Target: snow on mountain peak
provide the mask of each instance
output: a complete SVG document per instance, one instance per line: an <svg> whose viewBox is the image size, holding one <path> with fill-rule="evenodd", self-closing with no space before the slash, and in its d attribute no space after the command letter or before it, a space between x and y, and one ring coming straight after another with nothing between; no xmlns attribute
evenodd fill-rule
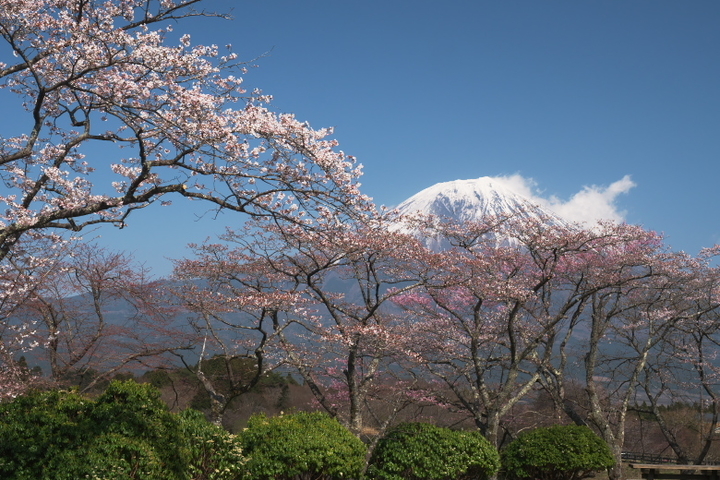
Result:
<svg viewBox="0 0 720 480"><path fill-rule="evenodd" d="M417 193L400 204L396 209L402 215L423 214L452 219L459 222L480 221L484 218L505 216L540 217L545 221L561 224L567 224L564 220L514 191L501 179L489 177L482 177L477 179L451 181L436 184ZM449 247L437 238L424 238L426 245L433 250L438 251ZM401 226L400 229L413 234L419 233L416 229ZM503 237L502 243L514 244L515 240Z"/></svg>
<svg viewBox="0 0 720 480"><path fill-rule="evenodd" d="M451 218L460 221L478 220L484 217L499 215L527 215L531 212L538 211L540 207L526 198L514 192L503 181L490 177L482 177L477 179L461 180L439 183L425 189L409 198L396 207L400 214L422 213ZM550 212L543 212L548 215L553 216Z"/></svg>

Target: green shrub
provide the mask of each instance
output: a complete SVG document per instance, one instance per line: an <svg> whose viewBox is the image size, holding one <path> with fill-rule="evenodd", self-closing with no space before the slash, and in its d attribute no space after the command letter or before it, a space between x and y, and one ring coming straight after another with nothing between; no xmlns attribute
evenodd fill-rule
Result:
<svg viewBox="0 0 720 480"><path fill-rule="evenodd" d="M498 451L478 432L456 431L423 423L405 423L397 426L379 441L371 459L368 473L368 477L386 480L459 480L489 477L497 473L500 464Z"/></svg>
<svg viewBox="0 0 720 480"><path fill-rule="evenodd" d="M233 444L232 435L219 431L195 413L172 414L160 399L158 391L151 386L128 381L111 383L107 390L94 401L87 399L74 392L62 391L36 392L0 405L0 478L7 479L74 480L82 478L97 479L139 480L234 479L236 475L217 475L216 469L238 459L238 443ZM197 440L211 440L222 446L209 457L202 444L196 444Z"/></svg>
<svg viewBox="0 0 720 480"><path fill-rule="evenodd" d="M239 439L222 428L207 421L202 413L194 410L186 410L180 414L181 424L187 438L190 442L190 461L189 470L193 479L202 480L234 480L240 478L246 462Z"/></svg>
<svg viewBox="0 0 720 480"><path fill-rule="evenodd" d="M0 478L13 479L45 479L56 478L60 480L73 477L73 472L79 473L82 469L82 458L74 458L66 453L83 443L83 432L79 426L91 407L91 402L76 393L53 391L51 392L35 393L19 397L10 402L0 404Z"/></svg>
<svg viewBox="0 0 720 480"><path fill-rule="evenodd" d="M615 462L608 445L587 427L574 425L539 428L522 434L502 451L502 467L509 477L520 479L559 480L574 480L588 477L594 472L604 470L613 466Z"/></svg>
<svg viewBox="0 0 720 480"><path fill-rule="evenodd" d="M240 434L244 454L249 458L246 465L247 479L258 480L278 480L291 479L296 476L310 476L314 479L327 479L358 478L363 469L366 451L364 444L336 420L321 412L308 413L301 412L293 414L268 417L262 414L253 416L249 419L247 428Z"/></svg>
<svg viewBox="0 0 720 480"><path fill-rule="evenodd" d="M105 458L113 458L110 467L116 472L114 478L131 478L130 471L143 472L141 478L156 479L186 479L189 462L189 442L184 436L177 416L171 413L161 399L158 390L150 385L127 382L112 382L105 392L97 398L87 419L85 429L99 438L88 446L92 452L99 445L103 447L98 456L98 462ZM127 462L126 476L117 476L117 460L123 465ZM104 477L106 470L101 470Z"/></svg>

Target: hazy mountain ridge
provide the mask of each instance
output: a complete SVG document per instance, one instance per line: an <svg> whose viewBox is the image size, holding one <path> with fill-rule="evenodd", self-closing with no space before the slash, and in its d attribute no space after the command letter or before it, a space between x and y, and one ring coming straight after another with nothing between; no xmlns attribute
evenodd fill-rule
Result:
<svg viewBox="0 0 720 480"><path fill-rule="evenodd" d="M491 177L483 177L472 180L459 180L436 184L417 193L400 204L396 209L403 214L413 214L417 213L440 216L463 222L480 220L488 216L514 215L525 216L536 215L562 222L560 218L513 191ZM106 323L114 325L128 325L139 313L133 304L125 299L119 298L105 302L103 312ZM342 293L346 301L362 303L362 296L355 281L342 279L338 272L330 272L326 279L326 288L335 293ZM179 309L172 317L171 324L184 331L188 329L186 320L190 313ZM80 304L87 304L88 321L93 322L91 297L87 294L75 297L71 300ZM172 279L160 279L161 286L168 288L179 288L183 282ZM434 238L429 238L424 240L431 249L438 251L447 247ZM228 314L228 318L236 322L241 322L242 313ZM174 302L169 294L165 302L168 307ZM201 279L188 282L200 285L205 283ZM19 323L25 319L16 319Z"/></svg>

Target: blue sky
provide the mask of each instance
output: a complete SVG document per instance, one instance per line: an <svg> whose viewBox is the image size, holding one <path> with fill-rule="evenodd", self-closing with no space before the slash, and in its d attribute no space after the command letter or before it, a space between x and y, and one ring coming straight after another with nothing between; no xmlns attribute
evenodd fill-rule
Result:
<svg viewBox="0 0 720 480"><path fill-rule="evenodd" d="M275 110L294 113L314 127L334 126L341 148L364 164L363 190L380 204L393 205L436 182L491 176L519 176L536 195L562 202L588 187L597 186L599 192L628 176L633 183L614 184L617 195L604 198L629 222L665 233L672 248L693 253L720 240L720 1L588 1L332 0L207 0L205 9L232 13L235 20L202 19L175 26L176 33L190 32L194 43L232 44L239 57L249 60L267 53L245 77L248 86L272 95ZM129 228L117 233L101 228L102 241L114 248L130 250L162 276L171 268L164 257L183 255L183 244L211 236L239 220L234 214L194 221L201 207L178 202L172 208L140 212Z"/></svg>

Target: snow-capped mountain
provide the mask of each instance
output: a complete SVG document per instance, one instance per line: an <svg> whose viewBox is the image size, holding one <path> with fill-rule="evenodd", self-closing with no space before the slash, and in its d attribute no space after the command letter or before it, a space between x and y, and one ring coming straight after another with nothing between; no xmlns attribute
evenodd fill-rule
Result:
<svg viewBox="0 0 720 480"><path fill-rule="evenodd" d="M400 213L405 214L420 212L462 221L478 220L488 216L501 215L518 215L525 216L530 212L537 211L540 207L524 197L511 190L501 182L491 177L482 177L477 179L461 180L439 183L425 189L402 202L397 208ZM543 212L549 215L554 215L549 212Z"/></svg>
<svg viewBox="0 0 720 480"><path fill-rule="evenodd" d="M477 179L461 180L439 183L423 190L404 201L396 208L401 215L424 214L455 220L461 222L478 221L491 216L498 216L541 217L554 223L567 224L564 220L521 195L515 192L502 182L490 177L482 177ZM429 247L435 250L444 248L431 239L425 240Z"/></svg>

